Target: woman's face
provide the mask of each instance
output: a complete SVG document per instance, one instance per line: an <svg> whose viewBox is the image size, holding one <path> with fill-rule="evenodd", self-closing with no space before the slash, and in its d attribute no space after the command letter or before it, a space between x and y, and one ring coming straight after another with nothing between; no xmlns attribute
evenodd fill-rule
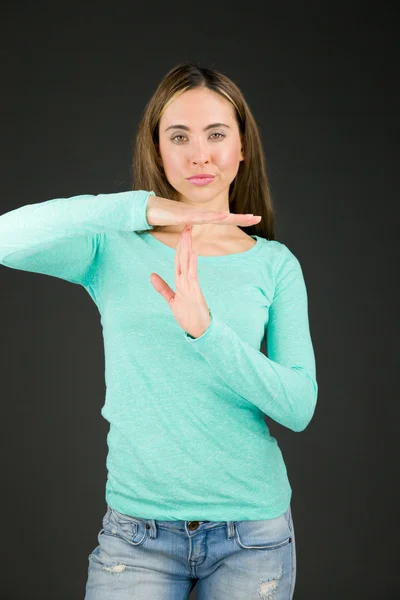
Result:
<svg viewBox="0 0 400 600"><path fill-rule="evenodd" d="M195 88L182 93L168 106L161 118L159 126L159 151L166 178L180 196L196 202L206 202L217 198L229 204L229 187L236 175L243 157L240 134L231 103L215 92L206 88ZM203 173L215 175L215 179L207 185L201 186L194 185L186 178Z"/></svg>

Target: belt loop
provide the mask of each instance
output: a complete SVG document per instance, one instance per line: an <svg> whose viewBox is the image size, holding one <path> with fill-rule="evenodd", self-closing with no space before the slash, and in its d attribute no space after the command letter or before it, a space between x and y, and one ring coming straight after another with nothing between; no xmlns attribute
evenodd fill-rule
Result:
<svg viewBox="0 0 400 600"><path fill-rule="evenodd" d="M154 519L144 519L145 523L146 523L145 527L149 530L149 537L156 539L158 534L156 520Z"/></svg>
<svg viewBox="0 0 400 600"><path fill-rule="evenodd" d="M235 522L233 521L226 521L227 535L227 539L230 539L234 537L235 535Z"/></svg>

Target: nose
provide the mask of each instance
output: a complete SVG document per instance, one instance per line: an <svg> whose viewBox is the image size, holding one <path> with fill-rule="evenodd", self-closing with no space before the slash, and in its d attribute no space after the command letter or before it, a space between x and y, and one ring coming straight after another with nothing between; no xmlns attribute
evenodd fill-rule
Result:
<svg viewBox="0 0 400 600"><path fill-rule="evenodd" d="M210 161L210 151L206 143L200 142L193 146L192 151L192 158L191 156L192 163L197 165L204 164L208 164Z"/></svg>

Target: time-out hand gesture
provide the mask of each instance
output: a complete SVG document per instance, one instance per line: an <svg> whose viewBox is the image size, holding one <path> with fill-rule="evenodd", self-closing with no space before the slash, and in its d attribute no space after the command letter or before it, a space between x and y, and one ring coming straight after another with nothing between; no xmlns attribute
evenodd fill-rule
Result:
<svg viewBox="0 0 400 600"><path fill-rule="evenodd" d="M197 273L197 254L192 250L191 227L186 225L182 233L180 234L175 256L175 281L176 293L157 273L152 273L150 280L154 287L167 301L176 320L183 330L196 338L201 336L209 326L210 322L209 310L199 284Z"/></svg>
<svg viewBox="0 0 400 600"><path fill-rule="evenodd" d="M227 212L202 211L195 207L189 206L179 202L151 195L148 202L147 220L150 225L166 225L186 223L184 230L180 234L175 256L175 280L176 292L156 273L151 273L150 280L155 289L163 296L168 303L176 320L183 330L195 338L200 337L206 330L210 324L209 310L198 281L197 260L197 253L192 250L191 224L208 223L230 223L234 225L249 226L257 223L261 220L260 216L234 214Z"/></svg>

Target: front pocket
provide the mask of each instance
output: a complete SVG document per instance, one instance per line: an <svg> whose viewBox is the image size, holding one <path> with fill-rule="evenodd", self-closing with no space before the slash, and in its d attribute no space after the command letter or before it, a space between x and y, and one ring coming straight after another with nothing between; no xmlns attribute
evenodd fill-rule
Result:
<svg viewBox="0 0 400 600"><path fill-rule="evenodd" d="M136 522L138 519L125 514L120 512L115 509L110 507L110 515L114 517L114 520L118 522L119 523L127 523Z"/></svg>
<svg viewBox="0 0 400 600"><path fill-rule="evenodd" d="M234 522L235 528L235 541L240 548L247 549L274 550L288 545L292 540L288 523L284 515L273 519L261 520L252 520L238 521Z"/></svg>
<svg viewBox="0 0 400 600"><path fill-rule="evenodd" d="M121 538L122 539L135 546L143 544L147 537L146 528L146 521L142 519L137 519L119 512L111 508L108 522L103 525L103 534Z"/></svg>
<svg viewBox="0 0 400 600"><path fill-rule="evenodd" d="M99 536L105 535L114 536L116 535L116 530L114 527L114 531L111 530L107 527L103 527L100 531L98 535Z"/></svg>

